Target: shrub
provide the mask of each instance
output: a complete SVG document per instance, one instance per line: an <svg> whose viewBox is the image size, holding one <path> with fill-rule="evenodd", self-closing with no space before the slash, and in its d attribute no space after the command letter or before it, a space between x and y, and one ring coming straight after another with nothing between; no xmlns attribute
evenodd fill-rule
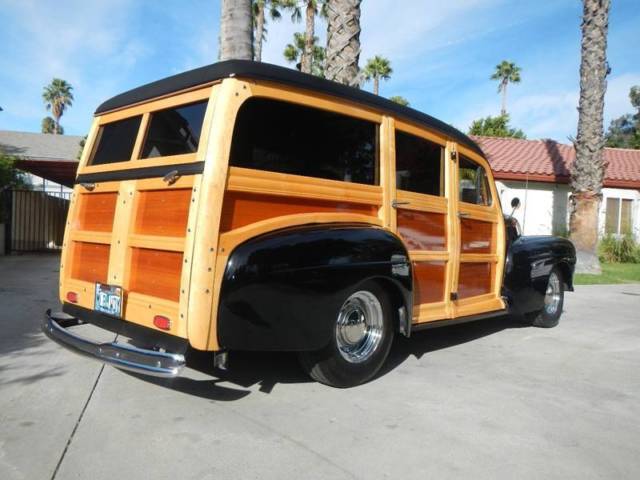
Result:
<svg viewBox="0 0 640 480"><path fill-rule="evenodd" d="M598 250L600 261L607 263L640 263L640 246L636 243L631 235L626 235L622 237L618 237L611 235L607 235L600 242Z"/></svg>

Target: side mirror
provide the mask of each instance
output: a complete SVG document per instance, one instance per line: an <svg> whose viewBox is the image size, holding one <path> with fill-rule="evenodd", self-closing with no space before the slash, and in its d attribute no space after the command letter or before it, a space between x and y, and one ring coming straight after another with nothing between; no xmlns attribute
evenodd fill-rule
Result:
<svg viewBox="0 0 640 480"><path fill-rule="evenodd" d="M520 199L518 197L514 197L511 201L511 206L513 209L514 210L518 209L520 207L521 203Z"/></svg>

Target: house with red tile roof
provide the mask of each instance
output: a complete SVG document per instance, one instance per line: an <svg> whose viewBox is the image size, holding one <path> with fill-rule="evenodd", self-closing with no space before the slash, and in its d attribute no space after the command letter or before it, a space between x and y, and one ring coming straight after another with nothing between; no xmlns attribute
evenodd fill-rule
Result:
<svg viewBox="0 0 640 480"><path fill-rule="evenodd" d="M523 205L514 214L527 234L549 234L564 235L568 230L570 184L570 170L575 158L574 146L559 143L552 140L528 140L478 136L474 138L486 155L492 167L503 206L507 210L512 198L519 197ZM640 241L640 150L605 148L604 157L606 166L602 202L600 210L599 227L601 234L632 234Z"/></svg>

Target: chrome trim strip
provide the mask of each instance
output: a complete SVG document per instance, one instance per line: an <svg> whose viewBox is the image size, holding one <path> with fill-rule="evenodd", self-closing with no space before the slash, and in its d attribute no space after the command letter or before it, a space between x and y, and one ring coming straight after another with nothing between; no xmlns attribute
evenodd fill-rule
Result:
<svg viewBox="0 0 640 480"><path fill-rule="evenodd" d="M174 378L180 374L185 365L185 358L183 354L164 352L138 348L131 345L116 342L98 343L77 335L69 331L61 324L78 323L69 321L69 317L64 314L58 317L48 309L42 324L42 330L49 338L68 350L78 354L113 366L117 368L141 374L166 378Z"/></svg>

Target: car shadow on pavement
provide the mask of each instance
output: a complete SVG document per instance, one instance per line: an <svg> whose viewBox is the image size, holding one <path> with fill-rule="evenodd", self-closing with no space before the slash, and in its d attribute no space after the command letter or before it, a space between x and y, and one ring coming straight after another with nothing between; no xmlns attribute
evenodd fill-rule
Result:
<svg viewBox="0 0 640 480"><path fill-rule="evenodd" d="M528 327L525 323L513 317L507 315L470 322L413 332L410 338L397 335L393 346L385 364L375 378L378 378L390 372L402 364L410 357L420 358L428 353L462 344L495 334L506 329Z"/></svg>
<svg viewBox="0 0 640 480"><path fill-rule="evenodd" d="M312 381L302 370L294 353L266 352L234 352L230 353L228 370L214 369L213 364L213 354L204 352L190 352L187 358L188 368L198 373L200 378L190 378L194 375L187 375L171 379L165 379L127 373L147 382L189 395L217 401L234 401L242 399L254 391L250 388L259 384L258 391L269 395L277 384L297 383L306 383ZM388 374L412 356L418 359L428 353L470 342L483 337L495 334L509 328L520 328L527 325L506 316L415 332L409 338L397 337L386 363L375 378Z"/></svg>

